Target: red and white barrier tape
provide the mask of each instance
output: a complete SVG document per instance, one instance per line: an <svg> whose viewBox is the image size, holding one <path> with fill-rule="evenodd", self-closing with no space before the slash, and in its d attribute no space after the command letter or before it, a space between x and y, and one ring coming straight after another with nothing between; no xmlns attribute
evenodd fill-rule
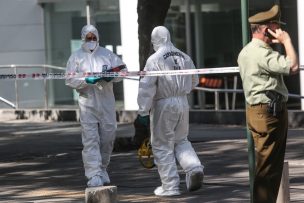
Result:
<svg viewBox="0 0 304 203"><path fill-rule="evenodd" d="M75 73L77 72L71 73L29 73L7 74L0 74L0 80L39 80L46 79L48 80L57 79L82 78L87 77L121 77L123 78L141 76L153 76L176 75L180 75L203 74L211 74L234 73L239 73L239 67L222 67L220 68L213 68L193 69L175 70L153 71L131 71L109 72L97 72ZM300 70L303 71L304 69L304 65L300 65Z"/></svg>
<svg viewBox="0 0 304 203"><path fill-rule="evenodd" d="M96 77L121 77L126 78L124 77L147 76L153 76L176 75L180 75L203 74L208 74L231 73L239 73L239 67L223 67L221 68L214 68L194 69L176 70L154 71L131 71L109 72L101 72L71 73L29 73L7 74L0 74L0 80L30 80L53 79L65 79L73 78Z"/></svg>

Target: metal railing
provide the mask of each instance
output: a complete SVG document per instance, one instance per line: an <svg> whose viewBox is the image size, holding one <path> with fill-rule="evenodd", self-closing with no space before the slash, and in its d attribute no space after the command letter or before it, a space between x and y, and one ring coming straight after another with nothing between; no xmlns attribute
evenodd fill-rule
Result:
<svg viewBox="0 0 304 203"><path fill-rule="evenodd" d="M13 108L16 108L15 104L1 97L0 96L0 101L8 105Z"/></svg>
<svg viewBox="0 0 304 203"><path fill-rule="evenodd" d="M44 64L12 64L8 65L0 65L0 69L13 69L14 74L17 75L18 72L17 69L24 68L40 68L45 74L47 71L47 69L65 71L65 68L63 67L56 66ZM0 97L0 101L15 109L19 109L19 102L18 87L18 83L16 79L15 79L14 83L15 89L15 103L12 102L2 97ZM44 109L48 109L49 108L48 103L48 93L47 88L48 88L46 79L43 79L44 93Z"/></svg>
<svg viewBox="0 0 304 203"><path fill-rule="evenodd" d="M232 94L238 93L242 93L243 95L243 90L241 89L217 89L201 87L195 87L195 89L201 91L214 93L214 109L216 110L220 110L219 93L225 93L225 109L228 110L229 110L228 93L234 93ZM299 95L295 94L288 94L289 99L290 98L293 98L304 99L304 96ZM232 100L232 110L236 109L235 108L235 103L236 99Z"/></svg>
<svg viewBox="0 0 304 203"><path fill-rule="evenodd" d="M241 89L217 89L202 87L195 87L195 89L201 91L214 93L214 106L215 110L220 110L219 93L225 93L225 109L228 110L229 110L229 104L228 93L233 93L233 95L236 93L243 93L243 90ZM232 110L236 109L235 108L235 104L236 100L234 99L232 101ZM233 98L235 97L233 96Z"/></svg>

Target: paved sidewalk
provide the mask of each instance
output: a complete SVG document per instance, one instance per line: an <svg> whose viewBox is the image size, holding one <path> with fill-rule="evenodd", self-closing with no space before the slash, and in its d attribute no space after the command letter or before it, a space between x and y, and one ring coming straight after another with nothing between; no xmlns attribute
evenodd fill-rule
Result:
<svg viewBox="0 0 304 203"><path fill-rule="evenodd" d="M81 157L81 147L80 127L79 123L58 122L43 123L1 122L0 127L0 202L60 202L69 203L84 202L84 192L86 185ZM195 192L187 193L185 187L184 175L181 171L181 188L183 192L181 196L169 198L159 198L153 195L153 191L160 183L156 168L146 169L141 166L137 159L136 150L122 147L114 152L109 169L112 184L118 187L118 203L153 202L180 202L195 203L208 202L212 203L219 202L228 203L243 202L249 202L249 190L246 135L244 127L236 126L218 126L191 124L189 140L193 141L193 145L205 167L205 182L203 188ZM304 139L303 129L290 129L289 134L286 155L286 159L289 163L289 170L291 202L304 202ZM123 141L120 137L131 137L134 133L133 125L119 125L117 136ZM120 142L120 145L129 144L126 142Z"/></svg>

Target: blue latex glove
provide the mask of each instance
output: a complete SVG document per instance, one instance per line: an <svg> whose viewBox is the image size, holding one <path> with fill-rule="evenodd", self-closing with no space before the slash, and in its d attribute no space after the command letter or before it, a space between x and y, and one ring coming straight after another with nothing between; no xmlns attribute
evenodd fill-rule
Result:
<svg viewBox="0 0 304 203"><path fill-rule="evenodd" d="M85 80L87 84L94 84L103 78L99 77L86 77Z"/></svg>
<svg viewBox="0 0 304 203"><path fill-rule="evenodd" d="M149 121L149 115L143 116L138 115L137 118L140 124L141 124L146 127L148 127L150 119Z"/></svg>

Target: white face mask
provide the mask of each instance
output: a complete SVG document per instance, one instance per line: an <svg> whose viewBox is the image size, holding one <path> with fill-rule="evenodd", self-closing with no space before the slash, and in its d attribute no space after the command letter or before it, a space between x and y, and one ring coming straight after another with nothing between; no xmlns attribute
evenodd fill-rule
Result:
<svg viewBox="0 0 304 203"><path fill-rule="evenodd" d="M154 44L152 44L153 46L154 51L156 52L160 47L160 45Z"/></svg>
<svg viewBox="0 0 304 203"><path fill-rule="evenodd" d="M89 50L91 50L91 51L95 49L97 45L97 41L88 41L90 42L85 42L84 46Z"/></svg>

